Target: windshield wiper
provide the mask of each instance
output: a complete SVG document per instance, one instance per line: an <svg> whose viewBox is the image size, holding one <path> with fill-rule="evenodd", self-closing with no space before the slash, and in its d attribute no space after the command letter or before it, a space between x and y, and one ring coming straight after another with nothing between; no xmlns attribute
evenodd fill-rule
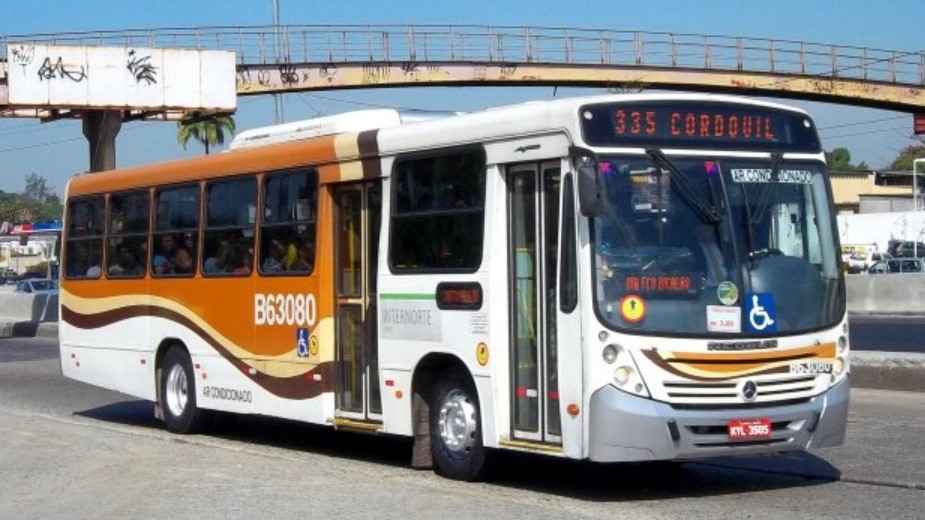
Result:
<svg viewBox="0 0 925 520"><path fill-rule="evenodd" d="M766 213L770 205L771 195L772 190L770 185L756 187L759 192L754 208L753 208L749 198L745 184L741 182L740 186L746 217L746 231L749 248L749 257L753 260L771 253L771 249L767 248L757 249L755 237L754 225L758 223ZM770 177L772 181L778 178L781 165L783 161L783 154L779 152L773 152L771 155L771 173Z"/></svg>
<svg viewBox="0 0 925 520"><path fill-rule="evenodd" d="M742 196L746 220L746 233L748 244L749 258L754 259L757 251L754 228L755 221L753 215L750 202L748 197L747 190L744 183L740 183L739 185Z"/></svg>
<svg viewBox="0 0 925 520"><path fill-rule="evenodd" d="M706 223L714 225L720 223L722 219L714 203L710 202L699 196L695 188L691 186L685 175L667 158L661 150L654 148L646 149L645 153L649 156L657 167L665 169L671 172L671 183L675 190L681 198L701 220Z"/></svg>

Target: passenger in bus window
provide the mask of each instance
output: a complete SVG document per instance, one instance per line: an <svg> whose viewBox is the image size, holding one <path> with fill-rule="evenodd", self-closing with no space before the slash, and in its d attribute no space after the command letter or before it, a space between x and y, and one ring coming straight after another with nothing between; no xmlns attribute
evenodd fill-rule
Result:
<svg viewBox="0 0 925 520"><path fill-rule="evenodd" d="M203 263L203 272L211 274L230 273L232 269L232 246L227 237L220 239L217 250L213 256L209 256ZM205 249L208 250L210 241L207 239Z"/></svg>
<svg viewBox="0 0 925 520"><path fill-rule="evenodd" d="M156 274L169 274L173 272L173 262L176 252L176 247L173 235L169 234L163 234L160 239L160 246L155 248L156 253L152 260L152 271Z"/></svg>
<svg viewBox="0 0 925 520"><path fill-rule="evenodd" d="M136 259L135 254L129 250L126 246L120 246L114 263L108 267L108 272L110 275L121 276L138 276L142 274L142 270Z"/></svg>
<svg viewBox="0 0 925 520"><path fill-rule="evenodd" d="M175 259L172 274L191 274L193 271L193 261L191 252L185 247L181 247L176 250Z"/></svg>
<svg viewBox="0 0 925 520"><path fill-rule="evenodd" d="M263 263L260 270L265 273L276 273L284 271L284 258L286 254L286 245L278 238L272 238Z"/></svg>
<svg viewBox="0 0 925 520"><path fill-rule="evenodd" d="M67 276L70 278L80 278L85 276L88 266L88 251L81 243L75 243L72 249L73 253L69 252L67 264Z"/></svg>
<svg viewBox="0 0 925 520"><path fill-rule="evenodd" d="M196 247L195 246L195 238L192 233L185 233L183 238L183 242L182 246L186 248L190 252L195 251Z"/></svg>
<svg viewBox="0 0 925 520"><path fill-rule="evenodd" d="M238 266L233 269L232 274L250 274L252 268L253 260L253 251L249 249L244 253L243 258Z"/></svg>
<svg viewBox="0 0 925 520"><path fill-rule="evenodd" d="M308 241L304 241L298 248L298 258L292 270L306 272L311 271L313 267L314 255L312 244Z"/></svg>
<svg viewBox="0 0 925 520"><path fill-rule="evenodd" d="M102 270L100 266L99 255L95 253L91 258L90 262L90 266L87 270L86 277L91 278L99 278L101 274Z"/></svg>

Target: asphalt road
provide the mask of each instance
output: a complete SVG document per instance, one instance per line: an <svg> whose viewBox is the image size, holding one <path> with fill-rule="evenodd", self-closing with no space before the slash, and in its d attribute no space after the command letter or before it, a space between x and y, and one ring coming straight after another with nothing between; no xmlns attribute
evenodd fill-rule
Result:
<svg viewBox="0 0 925 520"><path fill-rule="evenodd" d="M453 482L408 467L410 443L403 439L354 435L286 421L247 417L209 435L177 436L166 433L152 417L152 404L61 378L55 341L35 339L0 340L0 518L362 518L620 518L783 518L921 518L925 497L925 451L920 448L925 432L925 401L920 394L866 390L853 390L848 443L842 448L761 458L719 459L675 465L649 464L599 465L505 453L491 482L475 484Z"/></svg>
<svg viewBox="0 0 925 520"><path fill-rule="evenodd" d="M849 320L849 335L852 349L867 351L904 352L912 352L925 353L925 316L886 316L850 315Z"/></svg>

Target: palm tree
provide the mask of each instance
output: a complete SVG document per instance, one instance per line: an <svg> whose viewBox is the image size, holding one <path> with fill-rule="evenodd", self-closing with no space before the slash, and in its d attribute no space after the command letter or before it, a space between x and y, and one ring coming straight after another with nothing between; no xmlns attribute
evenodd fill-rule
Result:
<svg viewBox="0 0 925 520"><path fill-rule="evenodd" d="M216 145L224 145L225 133L233 135L235 131L235 122L231 116L214 114L210 114L179 121L177 138L179 143L185 150L188 142L191 138L203 145L207 156L210 152L210 147Z"/></svg>

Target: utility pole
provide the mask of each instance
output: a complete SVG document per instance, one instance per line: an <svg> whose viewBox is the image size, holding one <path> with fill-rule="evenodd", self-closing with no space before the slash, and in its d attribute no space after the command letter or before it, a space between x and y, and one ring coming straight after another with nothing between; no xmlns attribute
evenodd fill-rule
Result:
<svg viewBox="0 0 925 520"><path fill-rule="evenodd" d="M276 63L279 64L281 60L281 45L280 22L280 15L279 0L272 0L273 17L275 41L275 51ZM281 125L284 121L283 106L282 93L275 93L273 94L276 116L276 123Z"/></svg>
<svg viewBox="0 0 925 520"><path fill-rule="evenodd" d="M913 164L913 179L912 200L913 204L912 211L913 211L912 215L913 225L918 226L917 212L918 208L917 198L918 200L917 179L917 172L919 164L925 164L925 159L914 159ZM913 240L913 257L917 258L918 233L917 232Z"/></svg>

